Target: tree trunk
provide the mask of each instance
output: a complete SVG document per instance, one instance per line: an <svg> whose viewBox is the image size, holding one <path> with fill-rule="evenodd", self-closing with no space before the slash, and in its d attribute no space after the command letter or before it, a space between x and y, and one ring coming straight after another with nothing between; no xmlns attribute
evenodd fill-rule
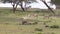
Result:
<svg viewBox="0 0 60 34"><path fill-rule="evenodd" d="M15 7L15 3L13 6L13 12L14 14L18 5L17 3Z"/></svg>
<svg viewBox="0 0 60 34"><path fill-rule="evenodd" d="M15 7L14 6L16 5L13 5L13 13L15 13Z"/></svg>
<svg viewBox="0 0 60 34"><path fill-rule="evenodd" d="M56 13L49 7L45 1L42 1L48 8L54 15Z"/></svg>
<svg viewBox="0 0 60 34"><path fill-rule="evenodd" d="M21 4L22 5L20 5L22 10L25 11L23 5L22 1Z"/></svg>
<svg viewBox="0 0 60 34"><path fill-rule="evenodd" d="M26 2L25 3L25 11L27 11Z"/></svg>

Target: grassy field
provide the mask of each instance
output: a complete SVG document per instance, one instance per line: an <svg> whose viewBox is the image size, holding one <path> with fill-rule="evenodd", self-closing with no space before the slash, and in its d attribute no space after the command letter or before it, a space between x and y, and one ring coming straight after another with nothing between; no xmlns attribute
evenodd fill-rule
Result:
<svg viewBox="0 0 60 34"><path fill-rule="evenodd" d="M55 12L57 15L56 16L53 16L53 14L51 12L45 12L43 11L42 13L41 11L28 11L28 12L24 12L20 10L20 11L18 10L16 11L16 13L13 13L11 9L0 9L0 34L60 34L60 10L57 10ZM23 23L21 21L22 20L22 17L23 19L31 22L38 22L38 24L35 24L35 25L20 25L20 23ZM52 26L54 26L52 27ZM49 16L50 16L50 17ZM49 17L49 18L48 18Z"/></svg>

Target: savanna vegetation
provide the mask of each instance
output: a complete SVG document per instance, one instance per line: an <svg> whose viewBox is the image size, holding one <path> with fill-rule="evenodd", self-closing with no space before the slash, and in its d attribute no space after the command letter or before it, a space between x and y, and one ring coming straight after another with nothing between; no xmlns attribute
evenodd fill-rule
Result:
<svg viewBox="0 0 60 34"><path fill-rule="evenodd" d="M23 4L22 3L24 1L26 2L27 0L19 0L17 1L17 0L10 0L10 1L9 0L3 0L3 3L9 2L9 3L14 3L12 5L13 6L13 9L10 8L2 8L0 9L0 34L60 34L60 9L57 9L53 11L52 9L48 6L44 0L42 1L49 8L49 10L40 10L40 9L38 10L37 8L36 10L35 9L30 9L31 10L25 11L26 8L22 7ZM21 8L23 10L17 9L17 5L19 5L20 4ZM33 0L34 2L36 1ZM31 1L32 1L32 0ZM16 5L16 6L15 5ZM26 6L26 5L25 5ZM32 11L31 11L32 10ZM34 11L35 10L35 11ZM51 12L52 11L52 12Z"/></svg>
<svg viewBox="0 0 60 34"><path fill-rule="evenodd" d="M12 9L0 9L0 34L59 34L60 32L60 10L56 9L58 10L55 10L56 14L55 16L52 12L48 11L37 11L39 10L33 11L28 11L24 12L22 11L17 9L15 14L14 12L13 14ZM32 9L31 8L31 10L32 10Z"/></svg>

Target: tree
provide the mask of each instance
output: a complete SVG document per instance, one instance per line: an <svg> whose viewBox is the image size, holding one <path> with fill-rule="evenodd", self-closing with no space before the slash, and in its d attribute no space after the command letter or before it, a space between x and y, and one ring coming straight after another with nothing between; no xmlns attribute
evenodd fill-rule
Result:
<svg viewBox="0 0 60 34"><path fill-rule="evenodd" d="M60 8L60 0L51 0L52 2L52 3L56 4L57 8Z"/></svg>
<svg viewBox="0 0 60 34"><path fill-rule="evenodd" d="M60 5L60 0L50 0L57 5Z"/></svg>
<svg viewBox="0 0 60 34"><path fill-rule="evenodd" d="M25 7L26 5L29 1L31 1L31 3L34 2L36 2L36 0L0 0L4 2L2 3L11 3L13 7L13 13L15 13L17 6L20 5L22 10L25 11L26 7L24 8L23 5L23 1L25 3Z"/></svg>
<svg viewBox="0 0 60 34"><path fill-rule="evenodd" d="M48 5L45 1L46 0L41 0L48 8L54 15L55 13Z"/></svg>
<svg viewBox="0 0 60 34"><path fill-rule="evenodd" d="M21 3L20 5L23 11L24 11L28 10L25 8L29 8L25 6L28 4L32 4L30 3L36 2L36 0L21 0L20 4ZM23 1L25 4L23 8ZM30 7L30 6L29 5L29 7Z"/></svg>
<svg viewBox="0 0 60 34"><path fill-rule="evenodd" d="M14 14L17 7L19 2L17 1L19 0L0 0L4 3L11 3L13 7L13 12Z"/></svg>
<svg viewBox="0 0 60 34"><path fill-rule="evenodd" d="M35 0L24 0L25 4L24 11L25 11L30 7L32 6L26 7L29 3L30 4L34 2L38 2Z"/></svg>

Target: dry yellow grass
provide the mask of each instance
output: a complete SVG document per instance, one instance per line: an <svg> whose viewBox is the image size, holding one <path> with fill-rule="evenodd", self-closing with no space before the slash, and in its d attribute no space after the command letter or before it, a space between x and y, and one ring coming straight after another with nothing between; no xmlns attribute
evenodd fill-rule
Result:
<svg viewBox="0 0 60 34"><path fill-rule="evenodd" d="M28 13L28 12L24 12L23 13L21 12L21 13L19 13L18 12L14 14L14 13L9 13L8 12L6 13L4 11L0 13L0 34L37 34L41 32L42 34L51 34L51 33L60 34L60 28L57 29L50 28L49 27L47 28L45 27L44 22L49 26L51 26L51 25L58 25L60 27L60 17L59 18L55 16L50 17L49 19L45 18L45 16L44 16L46 13L44 13L44 14L43 13L39 13L39 12L37 13L30 12ZM23 18L23 17L32 20L32 21L40 21L40 22L38 22L38 24L35 25L18 25L21 22L19 21L20 18ZM35 31L35 28L39 28L42 29L43 31ZM38 17L35 17L35 14L37 14L38 15ZM48 21L51 21L51 22L48 22ZM7 22L8 24L6 24ZM47 13L49 15L49 14ZM31 15L29 16L29 15ZM2 11L2 10L1 10ZM43 14L43 15L42 14ZM42 15L42 16L41 16Z"/></svg>

